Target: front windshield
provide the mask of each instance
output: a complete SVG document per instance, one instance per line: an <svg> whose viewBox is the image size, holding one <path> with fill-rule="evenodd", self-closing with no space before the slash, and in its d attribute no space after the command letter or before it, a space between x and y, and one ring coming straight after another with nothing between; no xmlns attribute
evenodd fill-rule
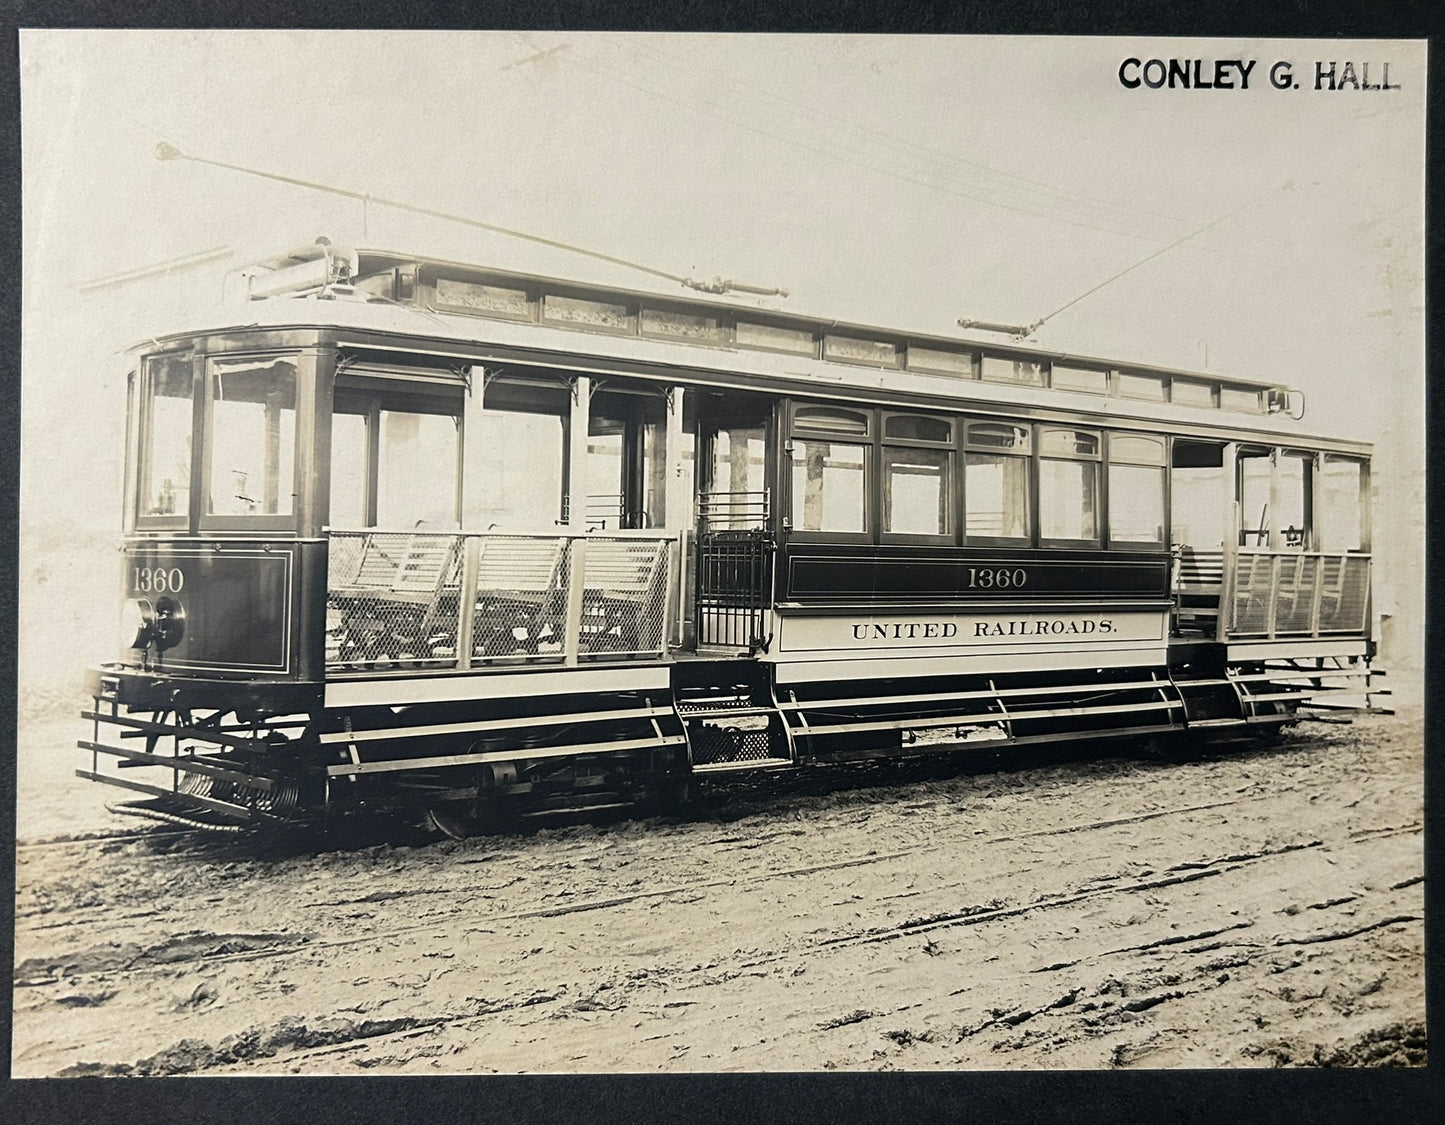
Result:
<svg viewBox="0 0 1445 1125"><path fill-rule="evenodd" d="M207 512L223 516L288 516L295 512L294 470L296 431L296 364L286 357L252 357L243 359L212 360L208 366L211 383L210 476Z"/></svg>
<svg viewBox="0 0 1445 1125"><path fill-rule="evenodd" d="M155 357L148 362L144 393L142 436L143 446L139 471L140 501L138 513L141 517L186 517L189 507L192 455L193 389L192 359L188 356Z"/></svg>

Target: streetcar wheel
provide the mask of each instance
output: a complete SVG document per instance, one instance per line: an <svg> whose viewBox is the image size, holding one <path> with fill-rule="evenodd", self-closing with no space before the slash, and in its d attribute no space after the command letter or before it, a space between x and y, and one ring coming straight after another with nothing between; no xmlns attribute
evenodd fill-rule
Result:
<svg viewBox="0 0 1445 1125"><path fill-rule="evenodd" d="M447 803L429 808L424 819L424 825L428 831L438 832L454 840L464 840L474 834L476 826L465 805L454 803Z"/></svg>

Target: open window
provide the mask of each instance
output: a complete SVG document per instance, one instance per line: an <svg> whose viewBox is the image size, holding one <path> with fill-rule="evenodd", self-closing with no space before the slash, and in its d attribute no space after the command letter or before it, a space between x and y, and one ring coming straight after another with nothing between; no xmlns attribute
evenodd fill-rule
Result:
<svg viewBox="0 0 1445 1125"><path fill-rule="evenodd" d="M1323 459L1318 514L1320 550L1329 553L1369 552L1369 464L1362 459L1328 453Z"/></svg>
<svg viewBox="0 0 1445 1125"><path fill-rule="evenodd" d="M337 528L380 527L390 529L449 529L459 526L459 491L462 399L460 387L416 384L352 373L337 379L331 430L330 499L329 525Z"/></svg>
<svg viewBox="0 0 1445 1125"><path fill-rule="evenodd" d="M1236 477L1236 494L1240 507L1239 546L1265 550L1307 550L1313 547L1314 467L1316 455L1305 451L1251 447L1239 449Z"/></svg>
<svg viewBox="0 0 1445 1125"><path fill-rule="evenodd" d="M1172 446L1170 494L1171 541L1174 546L1215 556L1222 552L1224 523L1231 499L1224 464L1224 447L1223 443L1175 439ZM1111 493L1111 511L1114 500Z"/></svg>
<svg viewBox="0 0 1445 1125"><path fill-rule="evenodd" d="M1232 495L1223 442L1175 438L1171 447L1169 492L1170 538L1174 562L1171 582L1176 602L1175 631L1182 635L1214 636L1218 628L1220 599L1223 591L1226 516L1232 509ZM1110 506L1112 524L1116 498L1111 489ZM1111 456L1117 439L1111 437Z"/></svg>
<svg viewBox="0 0 1445 1125"><path fill-rule="evenodd" d="M595 530L662 528L666 522L666 399L651 387L632 388L610 384L592 394L588 422L587 462L584 473L586 489L586 526Z"/></svg>

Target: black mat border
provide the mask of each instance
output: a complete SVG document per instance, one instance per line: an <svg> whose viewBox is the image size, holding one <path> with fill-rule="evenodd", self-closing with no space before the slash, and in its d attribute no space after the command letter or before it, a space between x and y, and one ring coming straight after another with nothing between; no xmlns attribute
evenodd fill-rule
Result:
<svg viewBox="0 0 1445 1125"><path fill-rule="evenodd" d="M455 1122L729 1122L782 1121L804 1123L991 1121L1014 1122L1421 1122L1445 1120L1440 1035L1432 1035L1438 1061L1424 1070L1060 1072L499 1077L81 1080L8 1080L0 1090L0 1121L19 1122ZM0 659L0 728L11 735L0 758L0 852L13 857L19 384L20 240L17 27L327 27L822 32L1354 38L1430 38L1429 168L1440 168L1440 93L1445 62L1437 49L1445 22L1438 3L1223 1L1186 15L1177 4L1158 2L1071 3L1030 0L768 3L764 0L460 2L247 3L173 2L9 3L0 8L0 312ZM1427 299L1429 512L1445 512L1445 369L1441 365L1440 175L1428 179ZM1441 878L1442 737L1439 676L1440 606L1432 597L1427 620L1427 889ZM1428 1013L1432 1027L1442 1018L1440 895L1427 893ZM1426 589L1442 589L1440 520L1430 519ZM0 1064L8 1068L10 1001L8 981L0 1002ZM10 911L0 906L0 964L14 963ZM13 902L14 863L0 863L0 902Z"/></svg>

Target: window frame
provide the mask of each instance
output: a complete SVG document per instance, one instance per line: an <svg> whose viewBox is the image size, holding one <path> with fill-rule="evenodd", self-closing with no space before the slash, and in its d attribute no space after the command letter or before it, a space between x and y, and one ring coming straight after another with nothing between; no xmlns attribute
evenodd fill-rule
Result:
<svg viewBox="0 0 1445 1125"><path fill-rule="evenodd" d="M1299 476L1303 527L1295 528L1289 523L1283 528L1271 527L1270 548L1274 552L1295 551L1311 553L1319 550L1317 477L1321 466L1322 456L1320 452L1295 446L1280 445L1274 450L1271 503L1277 513L1284 507L1287 482L1283 464L1291 460L1301 462ZM1289 544L1287 530L1298 530L1300 537L1298 544Z"/></svg>
<svg viewBox="0 0 1445 1125"><path fill-rule="evenodd" d="M805 431L801 433L790 427L790 436L783 448L784 464L786 468L786 492L787 500L786 529L791 537L820 542L868 543L876 542L877 515L876 433L865 439L856 436ZM795 444L800 441L826 441L861 449L863 455L862 474L862 529L857 531L813 530L798 527L799 515L793 511L794 475L797 466Z"/></svg>
<svg viewBox="0 0 1445 1125"><path fill-rule="evenodd" d="M1170 550L1172 531L1171 521L1172 505L1172 437L1167 434L1144 434L1128 431L1106 431L1104 437L1104 477L1102 485L1103 518L1101 527L1104 549L1113 549L1164 553ZM1123 466L1158 468L1162 478L1162 541L1125 540L1114 540L1112 525L1112 467L1117 464ZM1159 442L1162 448L1161 460L1156 462L1130 458L1121 460L1115 453L1114 442L1120 438L1133 438Z"/></svg>
<svg viewBox="0 0 1445 1125"><path fill-rule="evenodd" d="M1092 538L1049 537L1044 535L1044 509L1043 463L1047 461L1104 465L1104 431L1068 423L1039 423L1035 425L1034 446L1037 465L1034 488L1036 505L1034 523L1036 545L1045 548L1067 548L1103 550L1108 518L1105 498L1106 486L1103 467L1096 468L1093 474L1093 492L1096 532ZM1044 434L1051 431L1088 434L1096 440L1096 452L1092 454L1044 453Z"/></svg>
<svg viewBox="0 0 1445 1125"><path fill-rule="evenodd" d="M1115 369L1111 381L1111 396L1140 402L1167 403L1171 402L1171 377L1151 372L1126 369ZM1126 389L1128 380L1157 389L1157 393L1141 393Z"/></svg>
<svg viewBox="0 0 1445 1125"><path fill-rule="evenodd" d="M1032 425L1026 422L992 416L965 415L958 430L961 458L962 519L960 523L961 542L967 546L1033 547L1038 545L1036 443ZM972 534L967 530L969 485L968 457L970 453L1018 458L1025 463L1027 477L1023 494L1028 507L1026 514L1027 532L1022 536L996 536ZM976 424L991 424L1008 426L1023 433L1028 444L1022 451L975 443L970 440L970 432Z"/></svg>
<svg viewBox="0 0 1445 1125"><path fill-rule="evenodd" d="M140 366L139 392L136 401L134 486L131 490L128 507L132 528L137 531L162 531L189 530L198 513L201 470L199 453L205 448L197 436L202 434L203 406L196 392L197 383L203 376L205 357L193 348L179 351L154 353L145 357ZM187 361L191 369L191 411L190 456L187 509L183 512L169 515L142 514L141 506L142 491L149 489L153 452L151 447L154 413L151 407L153 401L154 367L161 362Z"/></svg>
<svg viewBox="0 0 1445 1125"><path fill-rule="evenodd" d="M875 500L879 543L926 545L953 545L958 542L961 529L962 499L958 449L960 418L915 410L880 408L876 427L877 437ZM941 533L893 532L887 529L885 519L885 492L887 485L887 452L891 448L916 449L942 452L945 456L945 475L943 497L947 506L947 529ZM887 437L888 421L899 417L924 419L945 424L949 435L945 439Z"/></svg>
<svg viewBox="0 0 1445 1125"><path fill-rule="evenodd" d="M1069 393L1102 396L1108 396L1111 382L1111 369L1106 366L1093 366L1081 363L1071 363L1049 362L1049 387ZM1057 380L1057 374L1061 371L1068 373L1082 373L1098 376L1099 387L1095 388L1078 386L1060 386Z"/></svg>
<svg viewBox="0 0 1445 1125"><path fill-rule="evenodd" d="M1036 388L1047 388L1050 384L1051 360L1042 356L1023 356L1007 354L1002 352L983 350L980 354L977 368L979 380L995 385ZM1024 379L991 377L988 372L991 361L1016 365L1026 364L1037 369L1037 379Z"/></svg>
<svg viewBox="0 0 1445 1125"><path fill-rule="evenodd" d="M307 378L308 352L299 348L263 348L240 351L210 353L200 358L198 375L202 390L198 402L202 440L199 446L202 452L198 493L192 503L201 531L299 531L303 513L308 506L305 491L316 486L306 468L312 438L310 421L314 416L309 408L310 397ZM288 515L251 515L213 514L208 511L212 474L214 423L214 364L218 362L267 359L290 362L294 369L296 403L292 457L293 505ZM329 506L329 471L327 477Z"/></svg>

